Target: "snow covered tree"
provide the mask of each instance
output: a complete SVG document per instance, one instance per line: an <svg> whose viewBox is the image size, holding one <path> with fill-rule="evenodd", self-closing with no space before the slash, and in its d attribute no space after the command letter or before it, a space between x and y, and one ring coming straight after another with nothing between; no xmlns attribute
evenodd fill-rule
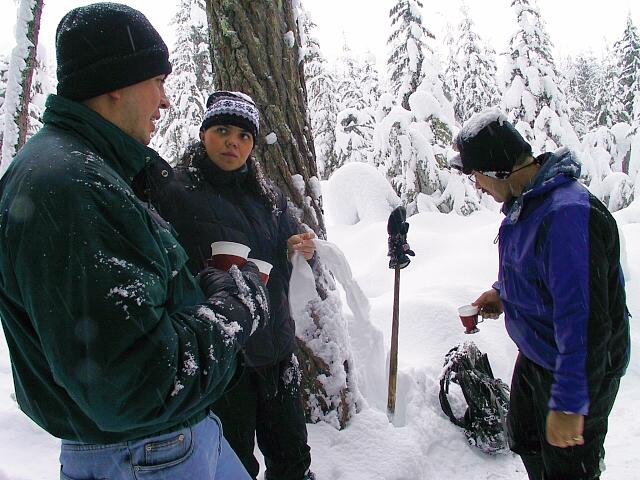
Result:
<svg viewBox="0 0 640 480"><path fill-rule="evenodd" d="M325 237L320 186L317 174L307 108L303 64L304 51L300 42L298 1L286 0L279 2L249 2L242 0L206 0L211 37L212 59L218 87L246 92L252 96L261 112L261 131L267 134L257 139L253 154L264 167L270 179L276 183L290 199L290 210L305 227L314 230L321 239ZM308 419L315 422L323 420L338 428L344 427L356 410L361 399L355 380L355 374L346 322L342 314L341 302L334 278L320 255L313 267L318 299L308 303L303 316L296 317L296 334L298 338L300 364L303 376L302 389Z"/></svg>
<svg viewBox="0 0 640 480"><path fill-rule="evenodd" d="M336 140L335 151L338 167L352 161L369 162L372 152L372 142L374 126L374 108L368 102L375 98L377 85L365 86L365 66L360 60L355 58L349 48L345 44L342 55L338 58L337 67L338 84L337 91L339 97L335 133ZM372 81L370 72L368 82Z"/></svg>
<svg viewBox="0 0 640 480"><path fill-rule="evenodd" d="M335 153L336 135L335 131L338 109L335 73L330 70L327 62L321 52L319 42L312 34L316 26L309 17L307 12L303 11L302 20L301 40L304 47L304 69L307 94L309 118L313 134L318 172L321 178L327 179L338 166L337 157Z"/></svg>
<svg viewBox="0 0 640 480"><path fill-rule="evenodd" d="M457 104L459 97L459 87L458 82L460 70L460 66L457 53L457 44L455 36L457 33L450 24L447 24L446 31L443 41L444 46L447 53L447 59L445 69L443 75L443 84L444 92L448 99L454 106Z"/></svg>
<svg viewBox="0 0 640 480"><path fill-rule="evenodd" d="M458 76L455 82L458 100L454 103L454 110L458 123L462 124L475 113L496 105L499 101L499 92L496 78L497 66L491 51L486 48L480 38L473 30L474 26L467 8L462 8L462 20L459 26L459 32L456 44L456 53L458 65Z"/></svg>
<svg viewBox="0 0 640 480"><path fill-rule="evenodd" d="M634 100L636 94L640 92L640 38L629 13L625 30L621 39L614 44L614 57L617 63L616 68L618 79L613 85L615 89L615 95L622 104L622 116L619 120L629 123L633 120Z"/></svg>
<svg viewBox="0 0 640 480"><path fill-rule="evenodd" d="M16 44L11 55L8 72L8 79L4 102L4 127L0 163L0 173L4 172L17 152L25 143L27 136L29 116L29 107L33 74L36 61L36 52L43 4L43 0L20 0L17 11L16 30Z"/></svg>
<svg viewBox="0 0 640 480"><path fill-rule="evenodd" d="M4 54L0 54L0 160L2 157L1 153L2 147L2 142L4 131L4 103L5 97L8 78L9 60Z"/></svg>
<svg viewBox="0 0 640 480"><path fill-rule="evenodd" d="M566 66L563 70L567 73L565 77L566 83L565 89L570 109L570 120L577 134L581 139L588 132L592 130L596 127L596 116L598 95L602 72L596 59L592 54L580 54L575 59L569 58Z"/></svg>
<svg viewBox="0 0 640 480"><path fill-rule="evenodd" d="M634 199L633 177L628 174L628 164L636 131L628 123L620 122L611 127L601 126L587 133L583 138L580 155L583 165L581 179L588 186L590 191L606 205L610 211L614 212L628 206Z"/></svg>
<svg viewBox="0 0 640 480"><path fill-rule="evenodd" d="M44 48L40 45L37 52L31 89L31 100L29 106L29 118L27 135L27 139L36 133L42 126L42 115L45 109L45 102L47 97L50 93L54 93L56 81L54 74L48 64Z"/></svg>
<svg viewBox="0 0 640 480"><path fill-rule="evenodd" d="M447 169L446 152L451 144L454 125L454 117L452 105L444 93L439 63L434 55L426 56L423 65L425 75L423 80L416 90L409 98L409 110L395 102L395 98L390 94L382 97L377 114L378 120L375 133L375 147L376 163L387 177L407 208L409 215L425 209L451 212L451 205L441 196L447 185L442 172Z"/></svg>
<svg viewBox="0 0 640 480"><path fill-rule="evenodd" d="M595 120L598 126L612 127L616 123L625 121L624 106L620 98L617 94L617 88L614 87L619 81L616 63L614 56L610 49L607 49L604 56L601 61L602 67L602 73L599 78L597 83Z"/></svg>
<svg viewBox="0 0 640 480"><path fill-rule="evenodd" d="M576 147L578 143L577 137L569 121L569 109L565 94L561 89L560 75L555 66L551 51L552 45L535 0L512 0L511 4L516 13L518 29L510 41L506 88L502 98L502 106L509 119L520 132L532 145L534 152L554 150L561 146Z"/></svg>
<svg viewBox="0 0 640 480"><path fill-rule="evenodd" d="M442 70L438 58L428 41L436 38L423 26L420 11L422 3L413 1L398 1L391 11L392 31L389 41L392 53L388 61L391 72L391 90L389 95L383 95L376 113L375 148L375 163L387 177L405 205L409 214L419 212L419 196L438 197L446 187L440 172L448 167L446 161L446 151L451 144L453 129L455 125L452 105L444 90ZM448 211L450 206L437 202L435 208ZM424 206L429 202L420 202Z"/></svg>
<svg viewBox="0 0 640 480"><path fill-rule="evenodd" d="M382 94L383 88L381 84L379 71L376 66L376 58L374 54L368 51L364 56L362 62L362 82L361 86L364 102L367 107L374 110Z"/></svg>
<svg viewBox="0 0 640 480"><path fill-rule="evenodd" d="M176 39L170 58L173 68L172 74L168 76L165 87L172 106L164 110L151 144L161 155L171 163L175 163L190 142L197 138L202 118L206 108L206 100L213 89L213 79L209 49L209 38L204 0L180 0L176 13L171 22L175 29Z"/></svg>
<svg viewBox="0 0 640 480"><path fill-rule="evenodd" d="M387 42L390 53L387 62L391 87L391 91L398 99L403 108L409 109L408 99L422 81L423 77L422 64L425 56L424 43L428 38L435 38L433 34L423 26L421 13L423 5L420 0L396 0L395 5L390 9L391 27L392 32Z"/></svg>

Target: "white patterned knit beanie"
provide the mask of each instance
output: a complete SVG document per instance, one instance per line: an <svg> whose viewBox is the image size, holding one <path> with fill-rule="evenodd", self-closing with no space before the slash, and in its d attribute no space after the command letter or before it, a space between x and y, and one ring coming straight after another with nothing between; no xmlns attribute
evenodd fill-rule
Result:
<svg viewBox="0 0 640 480"><path fill-rule="evenodd" d="M240 92L218 91L211 94L206 102L207 109L204 116L200 130L204 131L214 125L232 125L246 130L251 133L255 141L258 133L260 120L259 112L251 97Z"/></svg>

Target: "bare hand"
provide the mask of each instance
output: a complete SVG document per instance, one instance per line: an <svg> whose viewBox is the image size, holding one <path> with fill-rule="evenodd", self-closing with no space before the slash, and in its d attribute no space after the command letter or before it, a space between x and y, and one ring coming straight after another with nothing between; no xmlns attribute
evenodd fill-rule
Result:
<svg viewBox="0 0 640 480"><path fill-rule="evenodd" d="M548 414L546 424L546 436L547 442L551 445L562 448L584 444L583 432L584 430L584 417L579 414L567 413L551 410Z"/></svg>
<svg viewBox="0 0 640 480"><path fill-rule="evenodd" d="M480 315L484 318L497 319L503 312L503 307L497 290L492 288L479 296L472 304L479 307Z"/></svg>
<svg viewBox="0 0 640 480"><path fill-rule="evenodd" d="M287 241L287 247L289 259L296 252L301 253L306 260L310 260L313 256L315 252L315 244L313 240L317 236L312 232L307 232L291 236Z"/></svg>

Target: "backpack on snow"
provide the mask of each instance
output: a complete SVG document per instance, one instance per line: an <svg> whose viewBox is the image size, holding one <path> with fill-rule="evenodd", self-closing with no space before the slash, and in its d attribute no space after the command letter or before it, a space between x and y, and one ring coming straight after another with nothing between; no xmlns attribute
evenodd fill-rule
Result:
<svg viewBox="0 0 640 480"><path fill-rule="evenodd" d="M466 342L456 346L449 351L445 357L444 367L440 377L440 390L439 397L441 406L444 412L454 424L464 429L469 444L477 447L486 453L493 454L508 452L508 446L506 428L506 417L509 400L509 387L499 379L494 378L487 355L480 352L476 345L472 342ZM460 386L467 404L467 408L463 417L459 418L453 413L448 397L450 381Z"/></svg>

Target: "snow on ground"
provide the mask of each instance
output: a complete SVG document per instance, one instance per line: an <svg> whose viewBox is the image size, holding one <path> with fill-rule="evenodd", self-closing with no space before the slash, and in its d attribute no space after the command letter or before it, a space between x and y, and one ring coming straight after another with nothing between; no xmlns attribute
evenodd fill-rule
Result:
<svg viewBox="0 0 640 480"><path fill-rule="evenodd" d="M386 222L387 213L369 211L365 217L375 220L328 225L329 240L339 246L349 259L354 275L371 304L370 322L356 322L345 306L345 315L350 321L351 344L366 405L345 430L339 431L326 424L308 425L313 468L319 480L415 480L445 478L526 480L526 474L518 458L510 454L490 456L467 444L463 432L452 424L441 411L438 400L438 379L444 356L450 348L462 341L472 340L488 355L495 375L509 383L517 351L505 332L502 319L485 321L476 335L465 335L456 313L457 306L472 301L494 281L497 271L497 246L493 243L502 217L495 212L480 211L469 217L424 212L410 217L409 242L416 255L401 275L398 398L394 422L390 424L386 415L387 373L393 291L393 271L388 268ZM42 431L20 412L11 396L13 388L6 344L0 335L0 480L35 480L57 478L59 442ZM637 478L640 462L635 446L640 434L640 425L631 421L640 400L640 365L634 357L622 385L610 422L604 480L629 480ZM634 318L640 318L640 221L637 215L625 215L623 210L617 216L627 249L628 305ZM356 212L328 213L327 218L364 218ZM632 349L640 347L640 332L632 319ZM357 202L351 202L349 207L328 201L335 208L358 208ZM392 209L384 192L383 208Z"/></svg>

